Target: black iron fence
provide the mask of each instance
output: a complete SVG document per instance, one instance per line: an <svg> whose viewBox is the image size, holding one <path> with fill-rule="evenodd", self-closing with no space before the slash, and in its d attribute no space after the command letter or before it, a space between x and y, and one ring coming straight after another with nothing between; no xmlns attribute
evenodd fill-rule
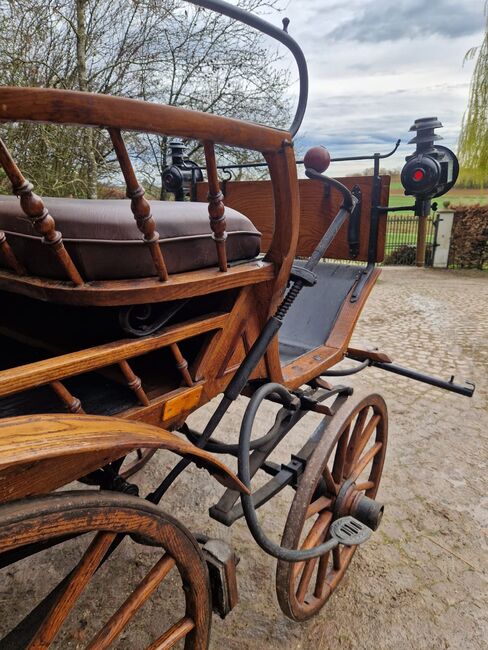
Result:
<svg viewBox="0 0 488 650"><path fill-rule="evenodd" d="M418 217L410 215L390 214L387 219L385 254L384 264L391 265L415 265L416 261L417 238L418 228ZM435 219L432 215L427 218L426 231L426 248L425 263L428 267L432 265L434 242L435 244Z"/></svg>

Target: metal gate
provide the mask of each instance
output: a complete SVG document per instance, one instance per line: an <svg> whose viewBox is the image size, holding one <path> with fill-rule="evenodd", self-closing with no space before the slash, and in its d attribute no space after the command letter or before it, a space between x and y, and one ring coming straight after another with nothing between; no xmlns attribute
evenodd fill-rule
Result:
<svg viewBox="0 0 488 650"><path fill-rule="evenodd" d="M415 265L416 259L418 217L414 216L397 214L390 214L387 219L386 239L384 264L391 265ZM426 245L425 266L432 266L433 256L433 251L435 246L436 220L434 216L430 215L427 219L426 230Z"/></svg>

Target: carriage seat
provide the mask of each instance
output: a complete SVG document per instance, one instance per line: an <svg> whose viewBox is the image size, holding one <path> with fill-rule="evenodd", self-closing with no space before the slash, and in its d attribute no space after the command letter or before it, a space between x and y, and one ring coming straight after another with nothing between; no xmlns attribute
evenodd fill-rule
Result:
<svg viewBox="0 0 488 650"><path fill-rule="evenodd" d="M53 198L42 198L56 224L56 229L61 231L66 248L86 281L145 278L155 274L150 252L142 240L142 234L138 229L128 200L96 200ZM169 273L179 273L218 265L217 254L209 222L208 207L206 203L163 201L151 201L151 208L161 243L161 247ZM41 245L40 238L23 212L16 197L0 196L0 230L4 231L15 254L32 275L55 279L65 279L47 246ZM226 244L228 262L233 262L252 258L259 254L261 234L246 216L227 207L225 212L227 237ZM0 254L0 266L5 265Z"/></svg>
<svg viewBox="0 0 488 650"><path fill-rule="evenodd" d="M279 334L280 356L283 365L289 364L299 357L325 344L334 327L339 314L347 299L349 294L359 278L363 269L361 266L322 262L314 269L317 276L317 282L314 286L304 288L295 300L288 313ZM305 261L297 260L295 264L304 265Z"/></svg>

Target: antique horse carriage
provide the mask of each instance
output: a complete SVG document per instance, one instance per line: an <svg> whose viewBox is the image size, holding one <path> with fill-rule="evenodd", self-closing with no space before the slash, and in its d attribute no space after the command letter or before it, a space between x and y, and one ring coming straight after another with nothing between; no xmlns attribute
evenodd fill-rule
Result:
<svg viewBox="0 0 488 650"><path fill-rule="evenodd" d="M181 576L183 612L148 648L169 648L181 641L185 648L207 648L212 608L224 616L237 602L236 557L226 544L191 533L158 505L180 472L191 462L209 471L226 489L209 514L227 526L244 516L257 543L278 560L276 586L282 612L300 622L321 609L345 573L355 551L378 526L384 509L376 499L386 451L388 426L386 405L379 394L357 395L350 386L329 382L372 365L469 396L474 387L436 379L393 364L385 353L349 347L354 326L380 272L374 265L383 259L389 179L379 174L379 155L374 155L375 175L337 180L322 175L329 163L327 151L314 147L304 159L308 179L298 180L293 140L304 114L307 92L306 65L299 47L287 33L218 0L194 0L275 37L291 49L299 66L301 89L298 109L290 132L207 114L120 98L48 89L0 88L0 122L27 121L108 129L127 188L130 202L39 198L21 173L4 142L0 140L0 162L11 183L14 196L0 196L0 289L2 298L0 396L0 564L3 569L51 548L61 550L73 537L88 540L81 558L53 590L2 637L0 648L44 648L59 640L65 620L101 566L109 566L122 540L161 549L160 558L86 644L88 648L112 646L173 567ZM189 191L191 199L148 203L139 184L121 133L124 129L199 140L204 146L206 173L178 153L165 178L179 200ZM417 153L408 159L403 180L421 215L434 196L444 193L456 181L456 160L448 149L434 145L436 120L416 122ZM220 181L214 144L262 153L270 181ZM280 543L266 537L255 511L287 487L295 491ZM132 477L158 449L170 450L183 458L144 499ZM306 443L298 446L288 463L276 464L269 456L309 412L320 418ZM212 436L229 407L241 393L249 398L238 439L224 443ZM222 399L202 432L186 425L188 415L223 392ZM268 431L250 434L263 401L277 403L275 419ZM221 452L238 458L238 476L217 458ZM254 490L251 481L255 474L268 477ZM59 490L77 479L86 486ZM324 258L364 263L325 263ZM337 365L346 357L353 361L345 368Z"/></svg>

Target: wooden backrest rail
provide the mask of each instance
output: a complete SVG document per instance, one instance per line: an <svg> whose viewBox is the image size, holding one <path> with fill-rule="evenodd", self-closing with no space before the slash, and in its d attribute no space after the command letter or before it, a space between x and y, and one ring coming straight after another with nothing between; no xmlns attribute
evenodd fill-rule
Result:
<svg viewBox="0 0 488 650"><path fill-rule="evenodd" d="M281 298L295 254L299 225L299 203L296 168L291 135L285 131L238 120L176 107L113 96L57 89L0 87L0 121L24 121L109 128L127 179L130 185L138 183L127 164L126 152L121 148L117 131L123 130L191 138L204 143L206 155L213 159L213 145L220 144L261 152L268 164L273 186L273 239L265 259L275 264L276 272L270 298L270 311L274 310ZM224 208L218 185L213 179L214 163L211 159L209 179L211 196L209 210L212 228L216 242L220 270L226 270ZM164 273L151 224L149 220L144 236L150 247L160 279L163 279ZM144 221L147 208L138 189L132 196L136 219ZM77 273L59 239L57 243L57 254L73 275ZM47 233L55 233L53 220L45 215Z"/></svg>
<svg viewBox="0 0 488 650"><path fill-rule="evenodd" d="M182 324L169 327L158 334L135 340L123 340L94 347L9 369L0 372L0 398L5 396L74 376L115 364L119 364L129 359L173 344L200 334L223 328L229 317L227 313L195 318ZM128 372L126 366L126 379L130 382L134 382L135 377L130 368ZM144 400L143 394L138 394L140 401ZM140 390L135 382L132 389Z"/></svg>

